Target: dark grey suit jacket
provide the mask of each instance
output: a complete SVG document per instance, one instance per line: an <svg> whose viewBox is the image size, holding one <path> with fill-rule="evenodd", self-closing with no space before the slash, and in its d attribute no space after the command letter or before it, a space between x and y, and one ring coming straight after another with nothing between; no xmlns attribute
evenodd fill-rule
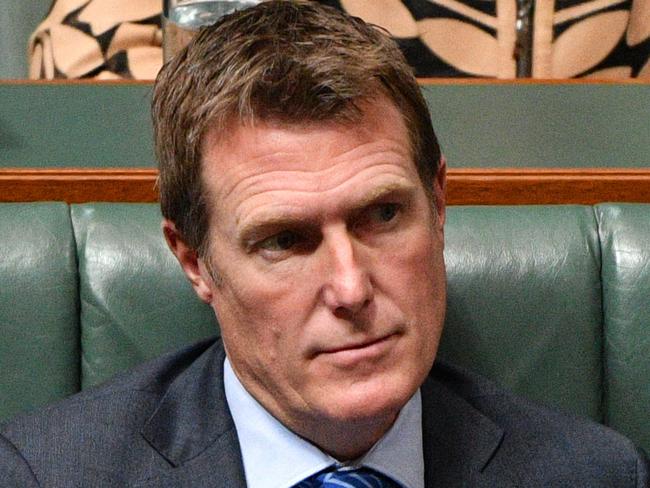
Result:
<svg viewBox="0 0 650 488"><path fill-rule="evenodd" d="M154 361L97 389L85 392L34 414L15 419L0 429L0 482L2 487L202 487L245 488L245 482L236 431L225 398L223 386L224 351L220 340L204 342ZM535 406L495 387L491 382L437 362L422 389L424 450L426 487L648 487L648 462L628 440L604 427Z"/></svg>

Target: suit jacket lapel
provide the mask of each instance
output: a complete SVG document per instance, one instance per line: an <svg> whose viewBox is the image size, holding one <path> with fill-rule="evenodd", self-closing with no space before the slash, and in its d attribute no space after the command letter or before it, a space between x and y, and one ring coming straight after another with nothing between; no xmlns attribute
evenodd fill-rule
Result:
<svg viewBox="0 0 650 488"><path fill-rule="evenodd" d="M427 379L421 388L422 398L424 457L425 467L425 488L443 487L448 488L480 485L480 473L487 465L497 449L503 436L503 430L447 386L433 372Z"/></svg>
<svg viewBox="0 0 650 488"><path fill-rule="evenodd" d="M175 469L164 472L159 478L150 481L153 486L188 486L242 488L246 487L238 440L225 396L223 382L223 365L225 354L221 341L215 343L174 380L155 411L143 428L142 434L152 447L160 453Z"/></svg>
<svg viewBox="0 0 650 488"><path fill-rule="evenodd" d="M219 339L174 380L155 411L142 430L142 435L174 468L135 486L182 487L246 488L245 479L236 431L225 397L223 382L223 363L226 355ZM448 488L480 485L480 474L495 453L503 436L501 429L448 386L455 378L450 379L449 369L438 364L422 386L423 435L426 488Z"/></svg>

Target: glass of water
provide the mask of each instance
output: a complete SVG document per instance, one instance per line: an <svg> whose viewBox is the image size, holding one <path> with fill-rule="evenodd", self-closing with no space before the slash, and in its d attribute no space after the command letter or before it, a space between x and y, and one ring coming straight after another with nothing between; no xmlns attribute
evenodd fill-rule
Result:
<svg viewBox="0 0 650 488"><path fill-rule="evenodd" d="M163 0L163 54L165 63L181 50L191 39L201 27L214 23L222 16L260 3L264 0Z"/></svg>

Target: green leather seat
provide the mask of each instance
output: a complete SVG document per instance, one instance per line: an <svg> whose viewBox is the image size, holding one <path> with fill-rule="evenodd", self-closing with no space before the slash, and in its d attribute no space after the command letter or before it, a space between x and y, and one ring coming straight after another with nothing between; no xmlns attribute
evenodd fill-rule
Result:
<svg viewBox="0 0 650 488"><path fill-rule="evenodd" d="M448 312L439 356L483 374L531 399L604 422L625 434L646 450L650 448L650 316L647 312L650 283L650 205L611 204L594 206L543 206L449 207L445 251L448 274ZM212 310L197 299L161 236L159 207L152 204L104 204L67 205L63 204L0 204L0 232L2 237L0 311L0 419L104 381L116 373L162 353L219 332Z"/></svg>
<svg viewBox="0 0 650 488"><path fill-rule="evenodd" d="M600 260L597 229L592 207L564 206L541 206L537 207L450 207L446 231L449 284L449 306L441 356L481 372L527 396L598 420L602 418L600 399L602 395ZM155 205L96 204L72 207L72 215L79 251L82 345L82 383L84 387L98 383L120 370L194 340L216 333L217 329L211 310L197 300L164 242L160 230L160 215Z"/></svg>
<svg viewBox="0 0 650 488"><path fill-rule="evenodd" d="M161 216L157 205L145 204L93 204L72 206L71 212L78 249L82 356L81 377L82 387L96 385L117 373L163 353L218 333L218 327L211 309L197 298L163 239L160 228Z"/></svg>
<svg viewBox="0 0 650 488"><path fill-rule="evenodd" d="M600 255L596 222L591 206L529 206L485 207L451 207L448 212L445 255L448 273L448 312L440 355L494 379L529 398L597 420L601 420L602 373L601 350L602 321L600 281Z"/></svg>

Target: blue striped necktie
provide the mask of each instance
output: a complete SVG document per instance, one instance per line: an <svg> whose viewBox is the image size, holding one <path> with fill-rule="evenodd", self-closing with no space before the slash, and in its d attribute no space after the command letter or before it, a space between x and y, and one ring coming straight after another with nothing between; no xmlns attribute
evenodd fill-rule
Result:
<svg viewBox="0 0 650 488"><path fill-rule="evenodd" d="M338 469L330 468L308 478L294 486L294 488L401 488L399 484L378 472L367 468L355 468L343 467Z"/></svg>

